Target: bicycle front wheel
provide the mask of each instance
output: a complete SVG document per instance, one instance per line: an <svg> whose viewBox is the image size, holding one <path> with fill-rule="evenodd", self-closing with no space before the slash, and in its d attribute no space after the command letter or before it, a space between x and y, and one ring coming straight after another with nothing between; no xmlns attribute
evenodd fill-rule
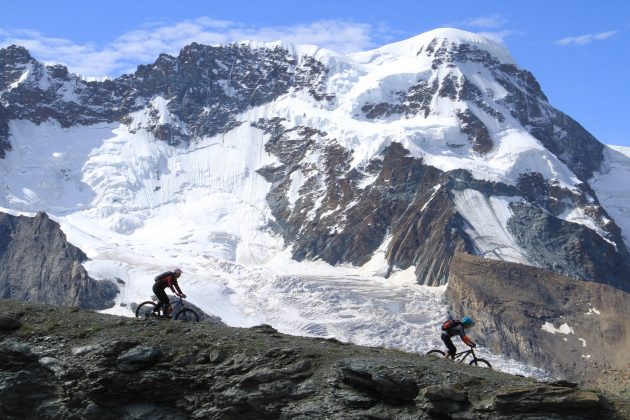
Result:
<svg viewBox="0 0 630 420"><path fill-rule="evenodd" d="M152 301L146 301L138 305L138 306L135 313L136 317L142 318L146 318L151 316L155 316L156 314L154 311L155 307L156 309L156 304Z"/></svg>
<svg viewBox="0 0 630 420"><path fill-rule="evenodd" d="M444 357L446 354L444 351L436 349L434 349L426 353L427 356L432 356L430 355L436 356L440 356Z"/></svg>
<svg viewBox="0 0 630 420"><path fill-rule="evenodd" d="M469 362L469 365L472 365L482 367L486 367L492 369L492 367L490 363L484 359L478 358L476 358Z"/></svg>
<svg viewBox="0 0 630 420"><path fill-rule="evenodd" d="M199 322L199 316L194 310L185 308L178 312L175 316L175 320L191 322Z"/></svg>

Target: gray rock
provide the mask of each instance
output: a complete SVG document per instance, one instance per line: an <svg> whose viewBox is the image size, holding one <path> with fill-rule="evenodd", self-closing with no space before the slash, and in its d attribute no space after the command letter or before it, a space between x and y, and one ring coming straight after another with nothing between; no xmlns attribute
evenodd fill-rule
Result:
<svg viewBox="0 0 630 420"><path fill-rule="evenodd" d="M81 264L87 259L86 255L80 250L67 242L66 237L57 223L53 221L44 213L39 212L35 217L14 216L0 212L0 266L4 267L0 275L0 296L6 299L24 300L64 306L77 306L85 308L102 309L113 306L113 299L117 293L117 289L112 282L95 280L89 277Z"/></svg>
<svg viewBox="0 0 630 420"><path fill-rule="evenodd" d="M124 353L117 358L118 365L117 366L119 370L126 372L132 372L143 369L159 361L162 356L162 352L160 348L155 346L138 346Z"/></svg>
<svg viewBox="0 0 630 420"><path fill-rule="evenodd" d="M602 237L593 230L577 224L567 222L551 215L539 207L526 203L517 203L511 205L514 215L508 222L507 226L509 231L514 234L521 246L528 251L534 263L540 266L571 277L583 279L611 285L625 291L630 292L630 258L625 250L625 246L622 241L617 247Z"/></svg>
<svg viewBox="0 0 630 420"><path fill-rule="evenodd" d="M17 319L11 316L4 315L0 315L0 330L3 331L10 331L18 329L22 326L22 323Z"/></svg>
<svg viewBox="0 0 630 420"><path fill-rule="evenodd" d="M369 368L355 368L347 366L342 366L340 372L342 381L356 389L364 392L373 397L391 404L411 404L419 392L418 386L412 378L406 377L402 377L397 374L385 373Z"/></svg>
<svg viewBox="0 0 630 420"><path fill-rule="evenodd" d="M227 353L221 349L219 348L213 348L210 352L207 358L210 363L217 364L223 362L227 357Z"/></svg>
<svg viewBox="0 0 630 420"><path fill-rule="evenodd" d="M64 369L59 360L55 358L51 357L43 357L39 359L39 363L44 367L48 369L57 375L61 375L64 371Z"/></svg>
<svg viewBox="0 0 630 420"><path fill-rule="evenodd" d="M451 414L466 411L471 405L467 392L456 389L451 386L444 386L436 385L427 387L421 390L419 394L420 399L428 401L427 407L427 411L434 414L443 413L447 413Z"/></svg>

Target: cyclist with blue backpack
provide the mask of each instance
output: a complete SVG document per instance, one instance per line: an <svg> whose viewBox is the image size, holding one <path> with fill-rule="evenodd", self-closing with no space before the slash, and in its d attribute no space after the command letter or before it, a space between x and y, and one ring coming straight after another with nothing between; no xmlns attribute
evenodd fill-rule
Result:
<svg viewBox="0 0 630 420"><path fill-rule="evenodd" d="M464 343L471 347L476 347L476 345L466 334L465 328L472 328L475 324L475 321L467 315L462 320L450 319L443 323L442 328L441 338L448 349L448 353L444 357L454 359L456 352L456 348L451 339L458 334Z"/></svg>

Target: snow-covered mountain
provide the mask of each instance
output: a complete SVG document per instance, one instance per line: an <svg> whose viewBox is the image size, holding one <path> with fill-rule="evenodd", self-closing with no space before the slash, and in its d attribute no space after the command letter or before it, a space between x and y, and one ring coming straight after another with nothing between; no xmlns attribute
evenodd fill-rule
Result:
<svg viewBox="0 0 630 420"><path fill-rule="evenodd" d="M451 260L457 251L538 267L630 291L628 241L630 237L628 210L630 159L628 150L604 146L569 117L551 106L532 74L518 66L504 46L478 35L453 29L440 29L373 50L345 56L311 46L251 42L219 46L189 45L176 57L161 55L154 64L138 66L136 73L101 82L87 81L59 66L45 66L16 45L0 51L0 204L8 213L45 211L59 221L69 240L92 259L85 266L95 278L119 278L124 283L114 312L149 294L154 273L174 265L184 267L183 287L193 302L234 326L267 322L286 332L331 336L367 344L387 344L418 351L437 343L433 327L446 313L440 293L420 285L446 285Z"/></svg>

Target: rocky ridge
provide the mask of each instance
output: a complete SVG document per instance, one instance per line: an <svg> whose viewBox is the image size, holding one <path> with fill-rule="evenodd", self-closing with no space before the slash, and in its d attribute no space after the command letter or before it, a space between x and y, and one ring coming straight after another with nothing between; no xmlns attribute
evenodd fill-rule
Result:
<svg viewBox="0 0 630 420"><path fill-rule="evenodd" d="M163 416L173 419L198 418L220 419L327 418L415 419L448 418L504 419L513 418L600 418L623 419L630 414L628 400L577 387L566 381L543 383L482 368L463 366L449 361L380 348L365 348L330 340L286 336L265 325L247 329L230 328L220 325L129 319L73 309L3 300L0 318L0 346L4 355L0 373L0 415L5 419L34 418L48 419L59 418L112 419Z"/></svg>
<svg viewBox="0 0 630 420"><path fill-rule="evenodd" d="M280 46L272 48L235 44L217 47L205 46L194 43L182 49L177 58L163 53L152 65L141 65L134 74L100 82L83 80L60 65L46 66L34 59L24 47L12 46L0 50L0 136L4 150L10 150L7 136L9 120L27 120L38 124L50 119L58 121L62 127L119 121L129 125L132 130L145 129L160 139L174 145L203 136L209 136L228 131L242 123L234 118L247 108L272 101L292 89L305 90L317 100L331 100L331 96L325 93L323 83L327 69L313 57L305 57L300 61L288 50Z"/></svg>

